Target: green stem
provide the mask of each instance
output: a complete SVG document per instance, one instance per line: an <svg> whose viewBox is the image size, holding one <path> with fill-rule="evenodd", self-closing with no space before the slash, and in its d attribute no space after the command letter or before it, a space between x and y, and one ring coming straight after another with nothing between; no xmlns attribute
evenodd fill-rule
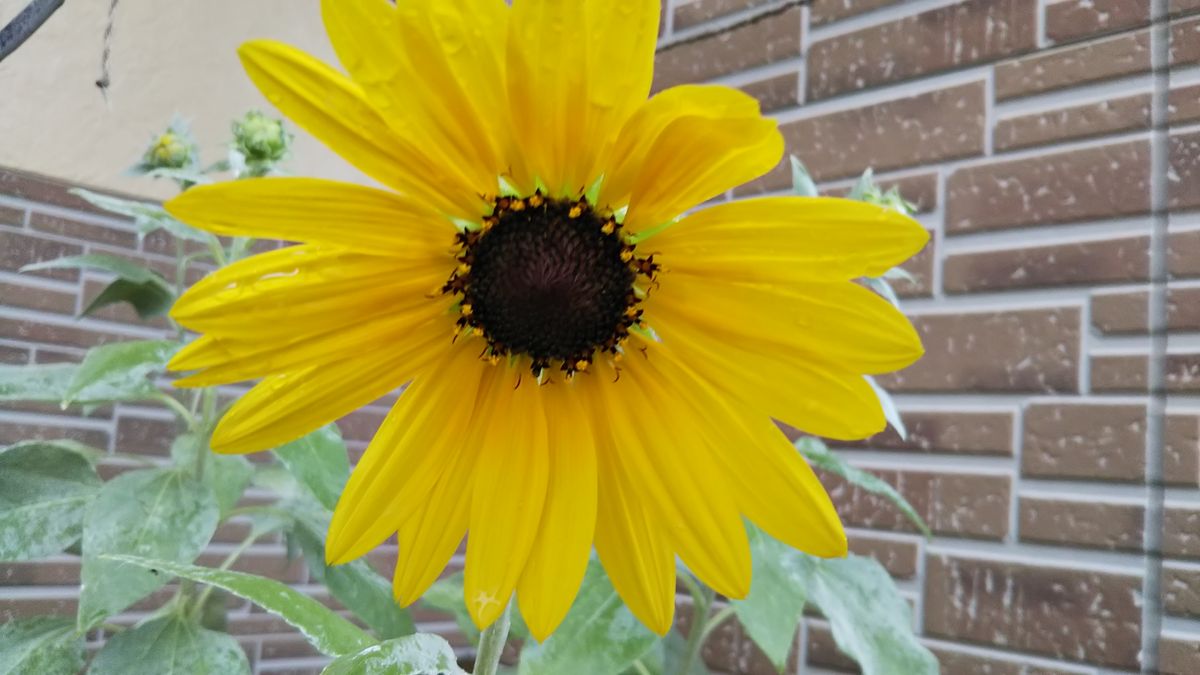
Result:
<svg viewBox="0 0 1200 675"><path fill-rule="evenodd" d="M727 605L721 609L710 618L705 625L701 638L701 643L705 642L707 638L712 632L733 615L735 611L733 605Z"/></svg>
<svg viewBox="0 0 1200 675"><path fill-rule="evenodd" d="M473 675L496 675L501 657L506 643L510 627L511 602L505 608L500 617L490 626L481 633Z"/></svg>
<svg viewBox="0 0 1200 675"><path fill-rule="evenodd" d="M173 397L162 392L156 392L154 398L165 405L178 415L181 420L185 423L190 431L196 431L197 421L191 411L179 401Z"/></svg>
<svg viewBox="0 0 1200 675"><path fill-rule="evenodd" d="M691 594L693 607L691 622L684 655L679 665L678 675L688 675L700 652L705 634L706 622L710 608L715 597L715 592L707 587L703 587L689 574L684 574L681 578Z"/></svg>
<svg viewBox="0 0 1200 675"><path fill-rule="evenodd" d="M640 659L636 659L632 665L634 670L640 675L652 675L650 670L647 667Z"/></svg>
<svg viewBox="0 0 1200 675"><path fill-rule="evenodd" d="M234 549L225 558L217 569L220 570L228 570L263 534L255 533L246 538ZM207 599L213 590L213 586L206 586L203 590L197 597L193 605L193 613L198 616L203 611L203 607Z"/></svg>
<svg viewBox="0 0 1200 675"><path fill-rule="evenodd" d="M212 388L205 388L202 393L200 429L194 474L197 480L202 479L209 450L209 440L216 423L216 390Z"/></svg>

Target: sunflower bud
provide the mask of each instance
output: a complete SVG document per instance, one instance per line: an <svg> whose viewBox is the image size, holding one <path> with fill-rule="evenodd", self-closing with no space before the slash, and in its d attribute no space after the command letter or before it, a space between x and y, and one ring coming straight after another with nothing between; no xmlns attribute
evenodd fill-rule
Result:
<svg viewBox="0 0 1200 675"><path fill-rule="evenodd" d="M233 122L234 147L251 163L276 162L284 158L288 152L292 136L285 131L281 120L272 119L257 111L249 111L242 119Z"/></svg>
<svg viewBox="0 0 1200 675"><path fill-rule="evenodd" d="M151 144L144 154L140 166L145 171L151 171L155 169L182 169L195 165L198 160L198 149L186 131L173 125L165 131L154 138Z"/></svg>

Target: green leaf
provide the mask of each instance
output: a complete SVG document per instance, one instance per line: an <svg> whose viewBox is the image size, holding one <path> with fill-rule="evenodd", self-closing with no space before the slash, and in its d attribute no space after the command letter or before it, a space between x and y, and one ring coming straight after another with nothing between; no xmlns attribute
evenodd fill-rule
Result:
<svg viewBox="0 0 1200 675"><path fill-rule="evenodd" d="M349 476L350 470L346 447L336 424L330 424L299 439L275 449L275 453L292 474L329 510L333 510Z"/></svg>
<svg viewBox="0 0 1200 675"><path fill-rule="evenodd" d="M209 453L205 460L205 468L201 481L213 491L222 517L229 513L237 504L249 484L254 472L253 465L241 455L223 455L210 452L206 438L191 432L187 432L177 437L171 446L170 453L176 466L181 468L195 466L197 452Z"/></svg>
<svg viewBox="0 0 1200 675"><path fill-rule="evenodd" d="M175 301L174 293L157 282L135 282L124 279L116 279L101 291L81 313L81 316L88 316L106 306L128 302L135 310L140 319L145 319L166 315Z"/></svg>
<svg viewBox="0 0 1200 675"><path fill-rule="evenodd" d="M591 675L616 675L623 672L653 647L658 638L630 613L608 579L598 561L591 560L580 591L563 624L542 645L528 641L522 651L519 670L520 675L559 675L563 673L587 673Z"/></svg>
<svg viewBox="0 0 1200 675"><path fill-rule="evenodd" d="M107 616L122 610L165 584L168 576L113 561L107 554L125 553L187 563L195 559L208 543L218 524L219 508L211 490L188 475L176 470L154 469L123 474L105 484L85 516L78 625L82 629L90 628Z"/></svg>
<svg viewBox="0 0 1200 675"><path fill-rule="evenodd" d="M464 599L464 576L462 572L457 572L437 580L421 597L422 604L452 615L464 636L473 644L478 644L480 634L467 610ZM514 605L511 612L511 620L510 635L517 639L530 640L531 636L518 608Z"/></svg>
<svg viewBox="0 0 1200 675"><path fill-rule="evenodd" d="M325 584L335 598L373 629L381 639L390 639L415 634L415 625L409 613L394 601L390 582L379 574L365 559L359 559L342 565L326 566L324 558L324 536L329 526L329 512L315 512L318 506L314 504L307 510L297 503L288 507L297 516L292 534L300 545L313 578L318 582Z"/></svg>
<svg viewBox="0 0 1200 675"><path fill-rule="evenodd" d="M61 552L81 536L85 508L96 496L101 482L89 459L72 446L53 441L28 441L0 450L0 560L8 561L31 560Z"/></svg>
<svg viewBox="0 0 1200 675"><path fill-rule="evenodd" d="M793 183L793 190L797 196L814 197L819 196L819 191L811 176L800 160L794 155L790 157Z"/></svg>
<svg viewBox="0 0 1200 675"><path fill-rule="evenodd" d="M880 402L885 418L902 439L907 439L907 431L900 413L891 395L887 390L880 386L874 378L870 376L865 376L868 382L875 392Z"/></svg>
<svg viewBox="0 0 1200 675"><path fill-rule="evenodd" d="M383 642L369 647L359 653L345 656L337 659L322 671L323 675L466 675L458 666L455 655L449 644L440 636L429 634L417 634Z"/></svg>
<svg viewBox="0 0 1200 675"><path fill-rule="evenodd" d="M851 556L846 558L821 560L813 558L813 581L810 587L810 598L830 622L834 638L841 650L857 661L865 675L936 675L939 671L938 661L917 639L913 632L910 607L899 594L890 576L878 562L868 557Z"/></svg>
<svg viewBox="0 0 1200 675"><path fill-rule="evenodd" d="M848 199L863 201L870 201L868 197L874 192L877 192L873 176L873 168L866 169L847 196Z"/></svg>
<svg viewBox="0 0 1200 675"><path fill-rule="evenodd" d="M134 219L135 224L142 236L163 228L177 238L208 244L216 240L211 234L191 227L171 217L160 205L112 197L92 192L84 189L77 188L69 191L99 208Z"/></svg>
<svg viewBox="0 0 1200 675"><path fill-rule="evenodd" d="M823 442L811 437L803 437L794 444L802 454L816 467L841 477L849 482L875 494L879 494L892 502L905 516L909 518L921 533L928 537L932 535L927 525L913 507L895 488L875 475L847 463L831 451Z"/></svg>
<svg viewBox="0 0 1200 675"><path fill-rule="evenodd" d="M812 571L810 558L799 554L793 549L775 540L751 525L748 530L753 563L751 590L745 599L731 601L736 615L748 634L781 673L785 669L788 656L796 639Z"/></svg>
<svg viewBox="0 0 1200 675"><path fill-rule="evenodd" d="M115 564L133 565L148 570L156 570L163 576L176 576L217 587L255 603L298 629L312 645L325 655L336 656L355 654L376 643L369 635L314 599L275 580L244 573L206 568L164 560L158 560L125 555L105 555L106 559Z"/></svg>
<svg viewBox="0 0 1200 675"><path fill-rule="evenodd" d="M155 397L159 392L150 378L166 371L167 363L181 346L178 342L167 340L122 342L91 348L76 371L64 394L63 404L81 401L129 401L144 400Z"/></svg>
<svg viewBox="0 0 1200 675"><path fill-rule="evenodd" d="M0 402L11 401L22 401L60 403L77 368L75 364L61 363L59 364L12 365L0 365Z"/></svg>
<svg viewBox="0 0 1200 675"><path fill-rule="evenodd" d="M228 634L208 630L175 615L149 621L133 629L122 632L112 637L94 659L89 670L89 675L189 675L212 674L231 675L250 674L248 659L236 640Z"/></svg>
<svg viewBox="0 0 1200 675"><path fill-rule="evenodd" d="M69 620L56 617L37 617L11 621L0 625L0 675L19 675L38 674L53 675L77 673L82 669L84 649L83 637L76 634L74 625Z"/></svg>

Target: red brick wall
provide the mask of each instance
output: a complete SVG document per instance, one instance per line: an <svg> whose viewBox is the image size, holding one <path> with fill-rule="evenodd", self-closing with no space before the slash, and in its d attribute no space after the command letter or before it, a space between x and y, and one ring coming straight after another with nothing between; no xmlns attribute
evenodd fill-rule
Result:
<svg viewBox="0 0 1200 675"><path fill-rule="evenodd" d="M893 482L925 518L936 535L926 542L886 502L847 485L829 482L856 551L880 556L914 606L918 625L950 674L1137 672L1143 631L1161 622L1160 671L1181 674L1200 673L1200 155L1200 1L1162 2L1174 17L1161 31L1149 21L1156 2L1135 0L814 0L806 6L771 0L673 0L667 10L655 87L708 80L744 88L779 120L791 151L802 159L823 190L843 194L863 170L873 166L883 183L899 185L934 236L928 249L907 265L919 281L903 289L907 309L926 341L925 360L882 381L895 393L912 433L906 442L891 432L844 449L847 457ZM1170 281L1163 314L1170 331L1164 358L1155 360L1150 326L1154 248L1164 247ZM809 622L800 661L819 668L844 668L825 626ZM791 180L783 166L732 196L785 192ZM1165 615L1144 625L1142 595L1158 579ZM1162 529L1162 563L1146 553L1148 507L1151 527ZM1166 506L1158 519L1155 472L1161 462ZM1150 395L1155 369L1160 369L1167 400ZM1163 68L1155 75L1156 51L1164 34ZM1157 185L1164 189L1159 213L1153 196ZM1156 115L1170 126L1154 131Z"/></svg>
<svg viewBox="0 0 1200 675"><path fill-rule="evenodd" d="M656 87L709 80L743 87L779 119L790 146L829 193L844 193L863 169L874 166L884 185L899 185L934 236L929 248L907 265L918 281L902 289L907 308L925 339L928 357L909 370L887 378L912 432L907 442L890 433L844 449L848 458L896 483L936 534L927 542L886 504L849 486L830 482L856 552L878 556L912 602L919 629L951 675L1067 674L1137 672L1143 625L1141 596L1149 573L1162 590L1161 672L1200 673L1200 33L1200 1L1170 0L1170 77L1154 77L1150 2L1139 0L814 0L809 8L778 0L676 0L667 7ZM160 334L113 310L83 321L73 318L103 279L69 270L17 276L21 264L91 251L122 254L165 267L171 263L169 242L156 235L139 242L130 224L91 209L55 181L0 168L0 363L76 360L89 345ZM122 403L81 418L50 407L12 406L0 411L0 444L33 437L73 437L100 447L160 457L172 426L168 414ZM0 620L31 613L73 613L79 564L66 555L47 563L0 565ZM279 620L237 601L230 620L260 673L318 672L314 652ZM706 653L714 667L734 674L771 672L735 626L716 633ZM1152 359L1152 252L1165 246L1170 283L1163 314L1170 332L1164 359ZM286 563L281 541L256 544L241 566L312 589L302 565ZM796 668L845 669L822 621L805 625ZM343 421L353 449L360 451L387 409L373 405ZM785 191L790 179L783 167L732 196ZM245 534L237 523L221 529L209 555L215 562ZM1152 527L1162 531L1162 565L1146 553L1148 509ZM1166 506L1157 518L1154 470L1161 462ZM1150 394L1156 371L1168 396L1164 408ZM426 629L451 630L443 617L422 613ZM1166 213L1154 213L1153 187L1163 186ZM1152 130L1154 115L1170 120L1170 129ZM384 571L394 550L375 554Z"/></svg>

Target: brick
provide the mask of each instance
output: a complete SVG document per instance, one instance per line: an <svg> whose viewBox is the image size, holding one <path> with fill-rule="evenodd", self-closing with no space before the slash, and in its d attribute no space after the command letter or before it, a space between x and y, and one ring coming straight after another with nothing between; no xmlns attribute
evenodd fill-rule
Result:
<svg viewBox="0 0 1200 675"><path fill-rule="evenodd" d="M0 598L0 623L4 623L18 619L39 616L55 616L73 618L76 614L78 606L78 599L73 597L59 597L30 597ZM1 181L4 174L0 174Z"/></svg>
<svg viewBox="0 0 1200 675"><path fill-rule="evenodd" d="M315 657L322 655L303 636L297 635L274 635L264 637L261 641L262 648L261 655L262 660Z"/></svg>
<svg viewBox="0 0 1200 675"><path fill-rule="evenodd" d="M1168 103L1169 121L1174 124L1180 124L1191 122L1200 121L1200 84L1187 87L1181 87L1173 89L1169 92Z"/></svg>
<svg viewBox="0 0 1200 675"><path fill-rule="evenodd" d="M20 199L101 215L112 216L107 212L94 206L68 191L77 185L53 178L14 169L0 167L0 194ZM92 190L108 195L123 198L140 199L134 196L110 191Z"/></svg>
<svg viewBox="0 0 1200 675"><path fill-rule="evenodd" d="M1083 404L1032 404L1025 409L1022 461L1022 475L1035 477L1098 480L1141 481L1145 474L1145 450L1146 414L1144 406L1135 405Z"/></svg>
<svg viewBox="0 0 1200 675"><path fill-rule="evenodd" d="M76 303L74 294L59 291L45 288L26 286L8 282L0 281L0 295L5 306L18 307L39 311L70 315L74 315Z"/></svg>
<svg viewBox="0 0 1200 675"><path fill-rule="evenodd" d="M1200 0L1170 0L1168 6L1170 15L1177 15L1191 11L1200 10Z"/></svg>
<svg viewBox="0 0 1200 675"><path fill-rule="evenodd" d="M801 8L793 7L783 12L772 14L720 34L670 45L661 50L656 56L654 90L658 91L679 84L702 81L727 74L796 57L801 54Z"/></svg>
<svg viewBox="0 0 1200 675"><path fill-rule="evenodd" d="M1008 456L1012 454L1013 416L1008 413L938 411L901 411L908 434L907 439L902 439L892 427L867 440L849 445L855 447L912 452L941 453L973 455L999 455Z"/></svg>
<svg viewBox="0 0 1200 675"><path fill-rule="evenodd" d="M1095 671L1071 668L1046 668L1045 666L987 657L973 653L962 652L938 645L928 645L941 664L941 672L950 675L1094 675Z"/></svg>
<svg viewBox="0 0 1200 675"><path fill-rule="evenodd" d="M54 560L39 560L35 562L22 562L0 563L0 587L7 586L75 586L79 585L80 559Z"/></svg>
<svg viewBox="0 0 1200 675"><path fill-rule="evenodd" d="M831 669L838 671L855 673L860 672L855 661L840 651L827 622L806 621L807 625L806 634L807 638L806 661L808 665Z"/></svg>
<svg viewBox="0 0 1200 675"><path fill-rule="evenodd" d="M951 234L1079 221L1145 213L1149 211L1150 148L1146 141L1129 142L975 166L955 171L947 181L946 233Z"/></svg>
<svg viewBox="0 0 1200 675"><path fill-rule="evenodd" d="M746 84L740 87L744 92L756 98L759 102L763 113L770 113L781 109L793 107L800 103L799 84L799 77L797 73L789 73Z"/></svg>
<svg viewBox="0 0 1200 675"><path fill-rule="evenodd" d="M1091 390L1098 393L1138 393L1147 391L1148 383L1148 357L1135 355L1093 356L1090 363L1091 383Z"/></svg>
<svg viewBox="0 0 1200 675"><path fill-rule="evenodd" d="M1178 353L1166 355L1166 388L1168 392L1189 393L1200 392L1200 353Z"/></svg>
<svg viewBox="0 0 1200 675"><path fill-rule="evenodd" d="M172 420L157 419L137 417L122 414L117 417L116 439L114 446L117 451L125 453L168 457L171 444L180 431L177 424Z"/></svg>
<svg viewBox="0 0 1200 675"><path fill-rule="evenodd" d="M918 544L912 541L878 537L856 533L848 534L850 551L856 555L873 557L894 577L900 579L910 579L915 577L917 573L919 550Z"/></svg>
<svg viewBox="0 0 1200 675"><path fill-rule="evenodd" d="M881 171L982 154L984 149L984 83L977 82L805 119L785 125L781 129L793 153L801 157L814 179L821 181L857 176L869 167Z"/></svg>
<svg viewBox="0 0 1200 675"><path fill-rule="evenodd" d="M687 28L739 11L761 6L767 4L770 0L686 0L675 8L673 19L673 29L677 31L682 29Z"/></svg>
<svg viewBox="0 0 1200 675"><path fill-rule="evenodd" d="M22 267L32 263L53 260L61 257L82 254L82 248L76 245L54 241L35 236L7 230L0 230L0 270L16 272ZM66 281L76 281L79 277L79 270L62 269L31 272L27 274ZM4 173L0 172L0 181Z"/></svg>
<svg viewBox="0 0 1200 675"><path fill-rule="evenodd" d="M817 42L808 49L807 99L813 100L975 64L988 62L1034 49L1036 45L1036 0L969 0Z"/></svg>
<svg viewBox="0 0 1200 675"><path fill-rule="evenodd" d="M904 0L812 0L810 7L810 23L815 26L846 18L891 5L897 4Z"/></svg>
<svg viewBox="0 0 1200 675"><path fill-rule="evenodd" d="M284 549L276 552L247 552L240 557L231 568L236 571L267 577L292 584L305 583L308 579L307 567L302 557L289 560ZM199 557L196 564L209 567L216 567L223 563L226 553L206 552Z"/></svg>
<svg viewBox="0 0 1200 675"><path fill-rule="evenodd" d="M1166 562L1163 567L1162 574L1163 603L1165 612L1172 615L1194 618L1200 618L1200 566Z"/></svg>
<svg viewBox="0 0 1200 675"><path fill-rule="evenodd" d="M999 64L995 67L995 95L999 101L1146 72L1151 69L1150 48L1150 35L1147 29L1042 53Z"/></svg>
<svg viewBox="0 0 1200 675"><path fill-rule="evenodd" d="M4 421L0 421L0 446L28 440L44 440L71 439L101 449L106 449L108 445L108 432L98 429L66 426L59 423L45 424Z"/></svg>
<svg viewBox="0 0 1200 675"><path fill-rule="evenodd" d="M1139 596L1142 581L1138 575L1092 571L1073 566L1069 568L1024 565L1020 563L933 555L927 559L925 597L925 631L928 635L995 646L1121 668L1137 669L1141 636Z"/></svg>
<svg viewBox="0 0 1200 675"><path fill-rule="evenodd" d="M1140 551L1142 547L1144 509L1141 505L1108 503L1036 497L1021 497L1019 503L1019 529L1021 540L1061 545L1122 551Z"/></svg>
<svg viewBox="0 0 1200 675"><path fill-rule="evenodd" d="M926 315L914 317L913 322L922 338L927 353L920 361L901 372L879 377L879 382L890 390L904 392L1003 391L1016 392L1076 392L1078 387L1080 312L1074 308L998 312Z"/></svg>
<svg viewBox="0 0 1200 675"><path fill-rule="evenodd" d="M1185 278L1200 277L1200 230L1173 232L1168 239L1168 270L1171 278Z"/></svg>
<svg viewBox="0 0 1200 675"><path fill-rule="evenodd" d="M1149 274L1149 239L1144 237L1104 240L1021 249L997 250L946 256L943 269L943 287L947 293L964 293L1055 286L1090 285L1146 281Z"/></svg>
<svg viewBox="0 0 1200 675"><path fill-rule="evenodd" d="M871 470L874 474L895 487L907 499L933 532L986 539L1001 539L1007 532L1011 485L1009 477L1005 475L938 473L915 471ZM847 525L897 531L916 532L915 526L886 498L873 494L833 476L821 475L840 516Z"/></svg>
<svg viewBox="0 0 1200 675"><path fill-rule="evenodd" d="M1150 110L1151 96L1147 94L1132 96L1045 112L1004 119L997 122L994 134L994 146L997 151L1008 150L1148 128L1150 121Z"/></svg>
<svg viewBox="0 0 1200 675"><path fill-rule="evenodd" d="M1170 485L1196 488L1200 486L1200 416L1181 414L1166 415L1163 463L1164 482Z"/></svg>
<svg viewBox="0 0 1200 675"><path fill-rule="evenodd" d="M1146 334L1149 329L1149 292L1140 291L1128 293L1097 294L1092 296L1091 311L1094 326L1102 332L1110 334ZM1167 322L1169 331L1200 331L1200 288L1168 288L1167 293Z"/></svg>
<svg viewBox="0 0 1200 675"><path fill-rule="evenodd" d="M1169 506L1164 509L1163 522L1163 534L1162 549L1164 554L1169 557L1200 559L1200 508L1184 506Z"/></svg>
<svg viewBox="0 0 1200 675"><path fill-rule="evenodd" d="M1170 171L1168 181L1168 208L1175 210L1180 210L1200 208L1200 131L1186 134L1172 134L1168 141L1168 154L1170 165ZM1200 41L1199 35L1196 40Z"/></svg>
<svg viewBox="0 0 1200 675"><path fill-rule="evenodd" d="M0 364L13 365L24 365L30 363L30 351L24 348L0 345Z"/></svg>
<svg viewBox="0 0 1200 675"><path fill-rule="evenodd" d="M1150 22L1150 3L1146 0L1050 0L1045 9L1045 28L1047 37L1055 42L1064 42L1100 34L1143 27Z"/></svg>
<svg viewBox="0 0 1200 675"><path fill-rule="evenodd" d="M1163 635L1159 643L1159 668L1162 675L1194 675L1200 671L1200 635L1178 636L1171 636Z"/></svg>
<svg viewBox="0 0 1200 675"><path fill-rule="evenodd" d="M31 342L46 343L54 345L87 348L102 344L130 339L128 337L110 332L70 326L63 326L36 322L29 320L0 317L0 338L4 338Z"/></svg>
<svg viewBox="0 0 1200 675"><path fill-rule="evenodd" d="M25 211L21 209L0 205L0 224L12 226L15 228L20 228L24 225L25 217Z"/></svg>
<svg viewBox="0 0 1200 675"><path fill-rule="evenodd" d="M1200 17L1184 18L1171 21L1170 30L1169 65L1192 65L1200 61Z"/></svg>
<svg viewBox="0 0 1200 675"><path fill-rule="evenodd" d="M81 239L108 245L132 249L137 248L137 235L130 229L122 229L34 211L30 216L29 225L34 230L72 239Z"/></svg>

